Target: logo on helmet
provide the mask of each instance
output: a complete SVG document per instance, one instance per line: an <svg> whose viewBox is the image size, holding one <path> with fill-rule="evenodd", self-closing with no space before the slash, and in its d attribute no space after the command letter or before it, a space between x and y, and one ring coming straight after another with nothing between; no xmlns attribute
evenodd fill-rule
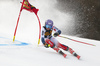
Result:
<svg viewBox="0 0 100 66"><path fill-rule="evenodd" d="M49 23L47 24L51 24L53 23Z"/></svg>

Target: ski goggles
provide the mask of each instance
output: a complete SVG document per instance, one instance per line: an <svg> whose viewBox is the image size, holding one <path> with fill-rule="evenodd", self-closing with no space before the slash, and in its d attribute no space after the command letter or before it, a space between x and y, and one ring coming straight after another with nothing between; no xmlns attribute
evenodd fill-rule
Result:
<svg viewBox="0 0 100 66"><path fill-rule="evenodd" d="M51 30L52 26L48 25L46 25L46 28L50 28Z"/></svg>

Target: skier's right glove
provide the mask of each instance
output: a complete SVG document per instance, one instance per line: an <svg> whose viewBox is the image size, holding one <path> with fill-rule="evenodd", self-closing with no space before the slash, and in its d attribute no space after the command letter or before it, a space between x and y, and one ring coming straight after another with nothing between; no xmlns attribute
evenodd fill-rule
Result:
<svg viewBox="0 0 100 66"><path fill-rule="evenodd" d="M57 37L59 34L60 33L54 33L54 37Z"/></svg>
<svg viewBox="0 0 100 66"><path fill-rule="evenodd" d="M46 43L45 42L44 47L49 48L50 46L51 45Z"/></svg>

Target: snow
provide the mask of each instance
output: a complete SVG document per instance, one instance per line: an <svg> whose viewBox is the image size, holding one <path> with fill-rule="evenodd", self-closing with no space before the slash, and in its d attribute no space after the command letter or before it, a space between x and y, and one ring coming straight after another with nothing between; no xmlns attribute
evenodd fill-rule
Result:
<svg viewBox="0 0 100 66"><path fill-rule="evenodd" d="M68 52L61 50L67 54L67 58L65 58L61 55L57 53L57 52L50 48L44 48L41 42L39 46L38 45L38 32L39 30L38 25L38 21L35 15L34 14L24 10L22 12L19 24L16 36L15 38L16 40L17 41L13 42L13 35L17 20L17 19L19 12L21 4L19 3L15 3L19 1L1 1L0 2L0 8L1 6L0 13L0 66L66 66L64 65L69 66L100 66L100 51L99 53L100 47L100 41L93 40L81 38L76 37L72 36L62 35L76 40L77 40L92 44L96 45L97 46L92 46L76 42L72 41L71 40L59 37L56 38L58 41L70 47L78 53L81 57L81 59L79 60ZM42 14L43 10L42 11L42 13L40 10L39 15L43 25L44 22L46 18L47 20L47 17ZM34 0L36 4L34 4L40 8L38 9L42 9L37 2L38 1ZM50 7L46 4L47 6L45 7ZM53 18L51 15L50 18ZM48 12L45 13L48 14ZM43 1L42 4L44 3ZM49 11L48 9L47 11ZM43 16L43 18L41 17ZM57 18L59 18L58 16Z"/></svg>

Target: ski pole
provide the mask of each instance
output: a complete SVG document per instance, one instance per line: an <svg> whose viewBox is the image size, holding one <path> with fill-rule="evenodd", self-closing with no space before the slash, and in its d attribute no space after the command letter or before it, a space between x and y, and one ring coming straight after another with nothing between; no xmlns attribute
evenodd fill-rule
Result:
<svg viewBox="0 0 100 66"><path fill-rule="evenodd" d="M58 36L60 37L71 40L77 42L89 45L93 46L97 46L96 45L87 43L85 42L80 41L72 39L67 37L62 36Z"/></svg>

